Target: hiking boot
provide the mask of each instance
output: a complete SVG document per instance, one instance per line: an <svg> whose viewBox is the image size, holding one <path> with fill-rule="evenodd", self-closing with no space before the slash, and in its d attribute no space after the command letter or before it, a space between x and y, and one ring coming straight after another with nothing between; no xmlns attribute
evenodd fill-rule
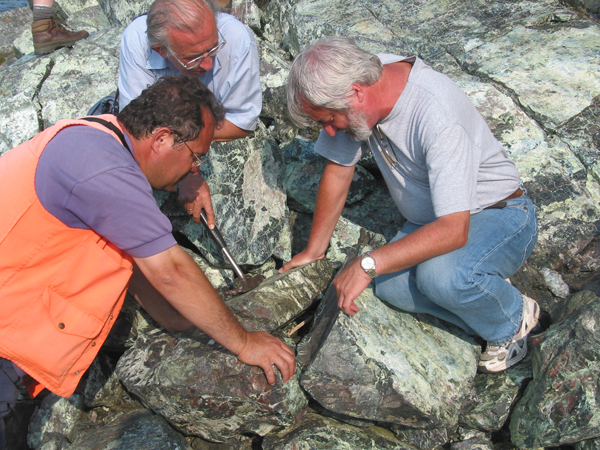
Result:
<svg viewBox="0 0 600 450"><path fill-rule="evenodd" d="M486 373L495 373L503 371L521 361L527 355L527 342L526 337L537 325L541 310L536 301L524 295L523 296L523 316L520 328L516 335L507 344L501 345L492 345L488 343L485 352L482 353L480 361L478 365L478 371Z"/></svg>
<svg viewBox="0 0 600 450"><path fill-rule="evenodd" d="M64 22L56 17L35 21L32 25L32 31L34 46L34 53L38 55L49 53L59 48L67 46L71 46L76 42L89 36L88 32L84 30L76 32L70 30Z"/></svg>

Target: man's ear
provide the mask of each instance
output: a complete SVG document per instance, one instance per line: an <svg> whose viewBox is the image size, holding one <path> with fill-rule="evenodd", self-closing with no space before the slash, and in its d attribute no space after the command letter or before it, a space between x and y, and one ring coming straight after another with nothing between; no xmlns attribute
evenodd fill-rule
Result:
<svg viewBox="0 0 600 450"><path fill-rule="evenodd" d="M152 46L151 45L151 49L158 53L159 55L165 59L168 59L169 54L168 54L167 50L161 45L157 44Z"/></svg>
<svg viewBox="0 0 600 450"><path fill-rule="evenodd" d="M154 130L151 136L151 140L150 144L153 153L161 154L165 149L171 149L173 143L173 139L174 135L168 127L161 127Z"/></svg>
<svg viewBox="0 0 600 450"><path fill-rule="evenodd" d="M365 86L356 83L352 85L352 96L358 103L362 103L364 101L365 97L365 92L364 90Z"/></svg>

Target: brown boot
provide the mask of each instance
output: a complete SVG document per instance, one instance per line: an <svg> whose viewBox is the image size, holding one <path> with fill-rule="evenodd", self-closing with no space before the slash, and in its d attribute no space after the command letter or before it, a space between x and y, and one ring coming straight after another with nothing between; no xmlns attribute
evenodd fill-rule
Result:
<svg viewBox="0 0 600 450"><path fill-rule="evenodd" d="M34 53L38 55L49 53L59 48L67 46L71 46L76 42L89 36L88 32L84 30L78 32L74 32L67 29L67 25L59 19L52 17L52 18L35 21L32 25L32 31L34 46Z"/></svg>

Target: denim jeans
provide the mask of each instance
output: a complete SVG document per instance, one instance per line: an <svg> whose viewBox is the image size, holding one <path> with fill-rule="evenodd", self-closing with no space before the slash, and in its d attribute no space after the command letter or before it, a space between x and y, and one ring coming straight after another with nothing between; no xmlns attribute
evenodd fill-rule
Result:
<svg viewBox="0 0 600 450"><path fill-rule="evenodd" d="M521 323L523 308L522 294L505 279L513 275L524 263L531 254L537 240L537 223L534 206L530 199L524 195L507 201L507 206L501 209L487 209L471 216L468 241L464 247L421 263L411 268L395 273L378 276L374 281L376 296L394 306L404 311L430 314L461 327L468 333L478 335L493 345L503 345L515 336ZM407 222L393 240L401 239L421 226Z"/></svg>

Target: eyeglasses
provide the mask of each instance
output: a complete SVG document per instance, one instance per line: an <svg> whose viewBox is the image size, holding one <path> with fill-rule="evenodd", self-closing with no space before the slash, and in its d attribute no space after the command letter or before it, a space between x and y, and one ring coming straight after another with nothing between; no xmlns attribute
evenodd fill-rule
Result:
<svg viewBox="0 0 600 450"><path fill-rule="evenodd" d="M185 145L190 152L193 158L192 168L196 168L200 166L201 164L205 162L208 155L207 153L200 155L194 153L187 143L176 133L174 131L173 134L177 137L178 141L179 141Z"/></svg>
<svg viewBox="0 0 600 450"><path fill-rule="evenodd" d="M214 47L203 54L197 57L186 63L182 61L173 54L173 56L177 61L180 64L187 70L192 70L196 68L203 62L205 58L210 57L214 57L226 44L226 42L219 30L218 34L219 36L219 43Z"/></svg>
<svg viewBox="0 0 600 450"><path fill-rule="evenodd" d="M381 153L388 167L398 169L400 164L396 157L390 149L387 140L386 136L383 134L378 125L377 124L374 128L377 137L381 144Z"/></svg>

